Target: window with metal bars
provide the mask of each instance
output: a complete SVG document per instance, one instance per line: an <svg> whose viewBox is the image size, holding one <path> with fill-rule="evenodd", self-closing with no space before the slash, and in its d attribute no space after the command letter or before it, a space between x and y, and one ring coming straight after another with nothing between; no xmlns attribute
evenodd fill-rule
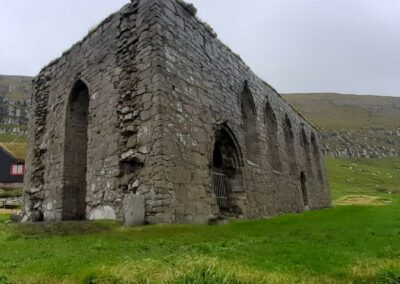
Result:
<svg viewBox="0 0 400 284"><path fill-rule="evenodd" d="M229 208L229 197L226 185L226 177L222 169L216 168L214 168L212 173L213 177L213 182L214 194L216 195L217 203L220 209L224 210L228 210Z"/></svg>

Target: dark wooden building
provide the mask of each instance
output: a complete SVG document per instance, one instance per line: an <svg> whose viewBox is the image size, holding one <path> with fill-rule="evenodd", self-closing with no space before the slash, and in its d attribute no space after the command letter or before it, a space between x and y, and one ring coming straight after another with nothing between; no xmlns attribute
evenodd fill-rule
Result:
<svg viewBox="0 0 400 284"><path fill-rule="evenodd" d="M0 183L6 184L21 183L23 182L23 180L25 169L25 162L26 144L13 143L13 144L0 143Z"/></svg>

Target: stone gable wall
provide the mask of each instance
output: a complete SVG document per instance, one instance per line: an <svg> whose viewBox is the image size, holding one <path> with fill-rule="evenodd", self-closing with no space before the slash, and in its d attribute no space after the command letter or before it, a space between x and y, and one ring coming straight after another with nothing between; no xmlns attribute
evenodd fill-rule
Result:
<svg viewBox="0 0 400 284"><path fill-rule="evenodd" d="M238 144L238 166L236 178L232 183L231 202L234 206L233 216L257 217L288 212L298 212L304 210L299 171L304 170L307 182L309 207L316 208L331 206L323 159L319 148L311 147L312 132L319 144L318 132L286 103L273 89L255 75L241 60L216 38L209 28L193 16L193 11L183 4L174 0L133 0L119 11L105 20L85 38L43 69L34 81L34 91L29 126L29 143L25 191L24 221L59 221L63 219L65 128L65 120L68 98L75 83L80 80L86 84L89 92L88 140L86 184L86 219L127 219L129 203L144 202L144 223L205 223L222 216L218 208L212 185L212 158L216 132L224 126ZM240 106L244 89L250 95L256 116L250 145L257 145L257 156L250 161L245 139L244 124ZM264 114L267 100L275 114L280 164L280 170L272 170ZM293 133L293 146L296 157L288 156L285 146L284 123L287 117L290 121ZM289 161L295 161L295 171L289 171ZM303 129L309 145L304 146ZM136 216L128 217L137 222Z"/></svg>
<svg viewBox="0 0 400 284"><path fill-rule="evenodd" d="M63 189L64 182L63 178L64 158L65 118L68 100L72 87L77 80L82 80L88 86L90 99L89 107L88 140L88 149L87 158L89 166L87 170L88 190L87 202L89 207L93 208L99 203L113 203L114 197L104 193L114 184L113 173L118 162L118 145L115 137L117 133L115 111L118 99L113 83L117 78L118 72L114 50L116 45L115 35L118 34L118 21L114 15L102 24L99 28L83 41L75 45L59 59L43 69L34 82L35 88L32 117L30 123L28 166L26 189L27 197L32 201L31 195L41 195L38 202L25 202L25 211L29 212L35 209L44 215L39 218L49 221L61 220ZM37 119L39 110L41 114L41 121ZM107 180L103 177L108 176Z"/></svg>
<svg viewBox="0 0 400 284"><path fill-rule="evenodd" d="M128 70L124 62L128 62L131 69L135 69L134 60L139 51L135 49L136 40L139 36L136 26L138 11L138 4L132 3L105 20L84 39L42 70L35 80L35 90L30 123L30 127L26 191L25 220L37 220L54 221L62 219L62 203L64 183L63 176L65 121L66 106L72 87L77 80L81 80L88 86L90 98L89 107L87 168L87 219L122 218L122 204L125 188L121 185L124 181L120 172L120 163L123 139L124 121L133 120L127 117L132 114L125 110L128 106L128 90L134 95L132 80L126 73L132 74L134 70ZM146 33L147 29L143 27L139 32ZM148 41L148 37L143 37L142 41ZM138 78L136 84L141 83ZM143 45L143 50L147 47Z"/></svg>

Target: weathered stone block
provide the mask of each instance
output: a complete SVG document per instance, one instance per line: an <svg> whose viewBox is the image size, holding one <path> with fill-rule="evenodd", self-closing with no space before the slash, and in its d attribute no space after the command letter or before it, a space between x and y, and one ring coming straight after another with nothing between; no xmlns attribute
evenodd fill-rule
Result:
<svg viewBox="0 0 400 284"><path fill-rule="evenodd" d="M173 183L180 184L190 184L191 180L191 171L184 167L175 167L170 169L170 178Z"/></svg>
<svg viewBox="0 0 400 284"><path fill-rule="evenodd" d="M144 197L142 196L137 195L133 194L126 194L123 201L124 223L125 225L130 226L136 226L143 225L145 221L145 204Z"/></svg>
<svg viewBox="0 0 400 284"><path fill-rule="evenodd" d="M93 220L100 220L105 219L114 220L116 219L115 210L110 206L106 206L99 206L95 208L90 212L89 217L88 219Z"/></svg>

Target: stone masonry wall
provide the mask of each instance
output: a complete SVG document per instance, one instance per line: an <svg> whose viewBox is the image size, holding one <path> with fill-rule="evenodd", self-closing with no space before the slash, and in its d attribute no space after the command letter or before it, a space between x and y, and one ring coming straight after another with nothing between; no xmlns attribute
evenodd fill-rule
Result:
<svg viewBox="0 0 400 284"><path fill-rule="evenodd" d="M211 169L215 130L221 122L228 125L238 140L245 159L244 166L240 169L244 178L243 183L244 194L240 194L236 203L240 207L239 214L248 217L271 215L287 212L298 212L304 209L300 180L301 170L306 174L309 203L310 208L318 208L330 206L330 197L321 150L317 147L316 152L308 154L321 157L315 157L312 164L308 164L302 140L303 129L309 144L314 133L318 146L319 140L318 131L289 106L277 92L256 76L243 62L240 58L218 40L212 30L195 17L190 6L173 0L166 0L157 2L162 10L161 24L165 67L161 71L160 82L163 88L162 104L161 108L165 133L163 142L170 165L167 173L168 183L171 187L171 200L174 211L174 221L179 223L194 222L203 223L219 214L212 188ZM247 85L256 106L259 156L256 162L250 161L249 154L250 149L246 149L244 122L241 111L241 94L246 91ZM266 139L268 126L265 122L265 110L267 101L271 106L277 121L279 156L283 165L281 170L276 171L271 168L273 154L269 152ZM285 142L284 125L286 117L290 120L293 135L292 140L295 156L288 156L288 149L284 148ZM296 171L290 171L289 164L294 164ZM312 151L309 146L306 151ZM319 168L322 174L318 175Z"/></svg>
<svg viewBox="0 0 400 284"><path fill-rule="evenodd" d="M63 202L66 192L65 158L67 146L65 142L75 138L67 137L66 119L70 96L75 84L80 81L87 87L89 95L87 134L86 207L85 219L117 219L123 222L131 204L144 203L145 214L143 223L205 223L227 215L250 217L259 217L304 210L305 205L313 209L330 206L330 198L317 130L289 106L277 92L256 76L240 59L218 40L210 28L196 18L192 7L175 0L133 0L117 13L110 16L81 41L43 69L34 81L34 90L29 125L29 140L23 221L59 221L63 219ZM230 189L230 212L222 212L217 204L212 183L214 143L222 151L224 162L230 165L226 170ZM301 171L306 181L306 201L301 186ZM267 137L272 137L275 142L267 141Z"/></svg>
<svg viewBox="0 0 400 284"><path fill-rule="evenodd" d="M87 161L89 166L87 170L88 192L86 199L88 203L88 215L96 214L95 207L100 204L105 205L114 201L114 196L109 196L111 191L107 191L115 181L112 174L118 163L118 147L116 139L117 131L115 127L116 123L115 110L117 106L117 98L116 91L113 85L113 80L117 80L118 72L114 51L116 43L115 36L118 32L118 23L115 14L103 22L99 28L91 33L86 39L75 45L61 57L44 68L34 82L35 92L33 100L33 109L35 109L38 100L41 104L41 97L46 96L47 104L43 108L46 115L31 128L33 133L29 135L28 160L28 169L25 190L30 201L30 192L40 193L42 200L41 205L34 205L45 221L58 221L62 219L64 178L63 173L64 166L65 136L65 119L68 99L72 88L77 80L81 80L86 84L89 90L88 145ZM24 209L26 213L25 218L36 222L37 216L30 216L32 212L32 205L26 201ZM36 179L36 172L40 168L41 182L32 183ZM32 162L32 156L41 162L40 166ZM35 112L30 122L37 120ZM41 137L37 136L42 133Z"/></svg>
<svg viewBox="0 0 400 284"><path fill-rule="evenodd" d="M65 118L68 99L74 83L81 80L88 86L90 97L88 131L86 219L123 219L122 204L125 195L137 189L139 177L137 173L132 176L125 177L125 170L129 168L133 159L140 164L144 163L152 147L152 140L147 133L151 133L153 116L149 113L154 102L143 96L153 90L146 90L151 83L152 70L148 71L153 53L148 44L151 38L150 23L145 22L151 18L152 8L144 2L141 8L137 2L133 2L105 20L84 39L76 44L61 57L44 68L35 80L35 90L30 123L27 175L25 189L24 221L58 221L62 219L64 182ZM137 30L135 25L141 21L140 26Z"/></svg>

